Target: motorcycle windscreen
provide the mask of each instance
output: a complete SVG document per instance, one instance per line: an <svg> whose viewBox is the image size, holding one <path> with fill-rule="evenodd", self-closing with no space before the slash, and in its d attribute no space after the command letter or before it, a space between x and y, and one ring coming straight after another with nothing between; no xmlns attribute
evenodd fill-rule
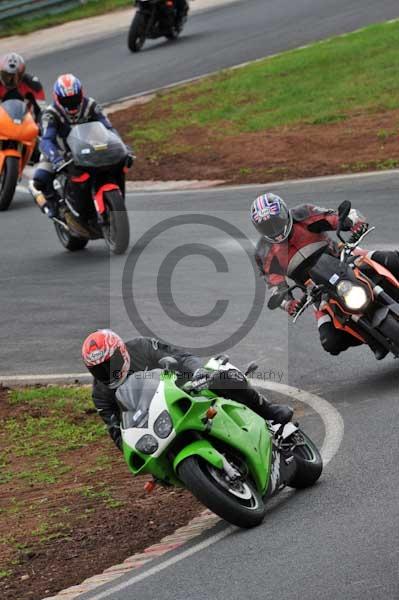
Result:
<svg viewBox="0 0 399 600"><path fill-rule="evenodd" d="M311 278L315 284L331 284L335 283L332 278L336 281L342 274L342 266L338 258L335 257L328 254L322 254L322 255L314 266L310 269L309 274Z"/></svg>
<svg viewBox="0 0 399 600"><path fill-rule="evenodd" d="M161 381L160 376L162 369L156 369L149 371L141 371L131 374L123 384L116 390L116 397L121 410L122 422L123 429L132 428L144 428L148 426L148 418L150 405Z"/></svg>
<svg viewBox="0 0 399 600"><path fill-rule="evenodd" d="M127 154L127 150L125 145L118 135L107 129L101 122L93 122L73 126L71 131L67 139L67 143L72 154L73 160L76 166L87 168L95 168L108 167L116 165L124 160Z"/></svg>
<svg viewBox="0 0 399 600"><path fill-rule="evenodd" d="M1 103L2 109L6 111L9 116L16 124L20 124L23 120L28 109L24 102L20 100L15 99L11 99Z"/></svg>

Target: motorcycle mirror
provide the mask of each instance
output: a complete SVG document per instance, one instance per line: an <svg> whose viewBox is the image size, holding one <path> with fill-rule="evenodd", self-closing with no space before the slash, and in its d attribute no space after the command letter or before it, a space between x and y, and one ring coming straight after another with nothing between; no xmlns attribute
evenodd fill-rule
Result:
<svg viewBox="0 0 399 600"><path fill-rule="evenodd" d="M248 376L253 373L258 369L258 366L256 362L255 361L251 361L248 365L246 370L245 372L245 376Z"/></svg>
<svg viewBox="0 0 399 600"><path fill-rule="evenodd" d="M341 226L342 225L343 225L348 216L351 209L351 202L347 200L345 200L340 204L338 208L338 213Z"/></svg>
<svg viewBox="0 0 399 600"><path fill-rule="evenodd" d="M287 294L287 290L283 290L283 291L275 293L269 298L268 303L267 305L269 309L273 310L279 307L283 301Z"/></svg>
<svg viewBox="0 0 399 600"><path fill-rule="evenodd" d="M177 370L178 364L177 360L170 356L166 356L168 357L164 357L159 360L159 365L160 365L162 369L173 372Z"/></svg>
<svg viewBox="0 0 399 600"><path fill-rule="evenodd" d="M228 363L229 361L230 360L228 355L224 354L220 354L215 357L216 360L220 360L222 365L224 365Z"/></svg>

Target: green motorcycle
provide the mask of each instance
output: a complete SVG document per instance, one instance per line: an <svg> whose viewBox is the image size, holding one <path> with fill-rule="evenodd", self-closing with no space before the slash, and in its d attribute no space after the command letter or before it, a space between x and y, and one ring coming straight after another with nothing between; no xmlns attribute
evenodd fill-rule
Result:
<svg viewBox="0 0 399 600"><path fill-rule="evenodd" d="M156 482L166 485L185 487L209 509L227 521L240 527L249 528L261 523L265 514L265 501L284 487L303 488L313 485L322 473L322 459L316 446L295 424L289 423L284 426L267 422L247 407L237 402L215 395L211 390L197 389L194 381L180 385L175 359L167 357L160 361L161 368L132 374L118 389L116 395L122 414L121 423L124 457L133 475L150 473ZM209 360L205 368L210 371L233 368L224 357ZM252 362L244 375L252 372L258 367Z"/></svg>

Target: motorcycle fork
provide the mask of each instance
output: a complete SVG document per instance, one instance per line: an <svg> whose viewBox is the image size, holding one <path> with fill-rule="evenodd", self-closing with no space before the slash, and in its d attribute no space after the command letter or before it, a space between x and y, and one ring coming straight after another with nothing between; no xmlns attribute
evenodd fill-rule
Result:
<svg viewBox="0 0 399 600"><path fill-rule="evenodd" d="M149 11L147 7L146 8L140 7L140 12L148 18L145 29L145 35L146 37L150 37L150 33L152 28L153 28L155 21L155 17L157 8L154 4Z"/></svg>

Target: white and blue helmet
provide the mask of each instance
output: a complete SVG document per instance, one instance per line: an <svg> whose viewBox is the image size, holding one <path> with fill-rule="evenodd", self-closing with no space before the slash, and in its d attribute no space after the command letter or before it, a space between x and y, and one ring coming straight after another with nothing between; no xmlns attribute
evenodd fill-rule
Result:
<svg viewBox="0 0 399 600"><path fill-rule="evenodd" d="M260 234L270 243L282 243L287 239L292 230L293 220L291 212L282 198L272 193L266 193L256 198L252 204L251 209L251 219L253 224Z"/></svg>

